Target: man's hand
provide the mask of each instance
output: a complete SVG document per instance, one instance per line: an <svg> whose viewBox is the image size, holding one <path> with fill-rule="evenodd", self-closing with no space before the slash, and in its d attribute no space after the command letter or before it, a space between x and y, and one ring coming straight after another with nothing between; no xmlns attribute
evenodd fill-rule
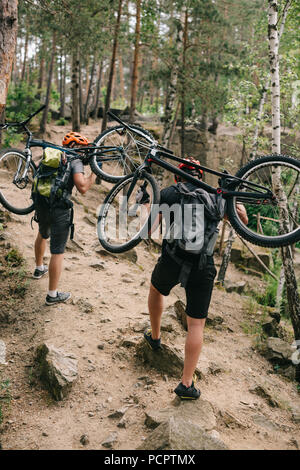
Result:
<svg viewBox="0 0 300 470"><path fill-rule="evenodd" d="M236 209L239 216L242 222L246 225L248 224L248 218L246 210L243 204L238 204L240 203L236 204Z"/></svg>
<svg viewBox="0 0 300 470"><path fill-rule="evenodd" d="M238 215L243 223L246 225L248 224L248 218L246 210L243 204L237 203L236 206L236 208ZM227 213L224 217L224 220L228 221Z"/></svg>

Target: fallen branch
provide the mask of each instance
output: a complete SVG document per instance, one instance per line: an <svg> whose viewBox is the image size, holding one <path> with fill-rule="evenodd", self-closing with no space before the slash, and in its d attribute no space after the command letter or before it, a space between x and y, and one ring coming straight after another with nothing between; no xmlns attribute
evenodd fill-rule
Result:
<svg viewBox="0 0 300 470"><path fill-rule="evenodd" d="M278 279L275 275L265 264L259 257L255 252L248 244L245 240L243 240L237 233L238 237L251 253L257 260L261 265L274 279L278 281Z"/></svg>

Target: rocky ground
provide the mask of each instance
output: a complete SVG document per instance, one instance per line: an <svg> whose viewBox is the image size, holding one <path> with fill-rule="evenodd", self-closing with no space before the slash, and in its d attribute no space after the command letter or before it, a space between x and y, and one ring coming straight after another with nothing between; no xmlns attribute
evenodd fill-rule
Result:
<svg viewBox="0 0 300 470"><path fill-rule="evenodd" d="M30 215L25 217L13 216L8 220L2 250L17 247L26 261L27 277L27 289L23 299L10 302L10 317L1 323L0 338L6 346L6 365L0 365L0 383L7 378L10 382L11 404L3 406L4 419L1 428L0 441L3 449L121 449L152 448L167 434L173 436L168 448L189 448L177 431L185 426L200 433L198 441L189 440L191 448L267 449L298 449L300 445L300 396L296 382L277 374L272 365L259 353L257 339L263 313L248 296L215 288L213 295L209 321L205 331L203 352L198 365L202 398L198 402L180 404L174 397L173 390L178 383L180 366L184 345L185 331L177 317L174 305L179 299L184 300L181 289L176 287L166 300L162 339L166 347L162 353L166 360L160 361L145 349L141 334L148 323L147 298L151 272L159 255L154 249L142 244L125 256L111 256L104 253L97 240L95 211L109 185L102 187L96 186L84 197L76 194L75 218L76 230L75 243L69 241L61 283L61 289L72 292L72 301L64 306L48 307L44 305L48 278L37 281L30 278L34 265L33 243L36 231L30 228ZM61 401L56 401L41 383L36 374L35 359L37 346L46 343L75 357L73 364L77 377L70 390ZM245 280L252 289L265 289L262 279L240 272L232 264L227 275L232 283ZM62 130L55 128L59 140Z"/></svg>

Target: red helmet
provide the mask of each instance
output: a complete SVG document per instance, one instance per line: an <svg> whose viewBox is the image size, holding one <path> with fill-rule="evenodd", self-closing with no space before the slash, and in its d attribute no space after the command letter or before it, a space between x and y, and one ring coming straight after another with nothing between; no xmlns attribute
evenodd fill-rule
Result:
<svg viewBox="0 0 300 470"><path fill-rule="evenodd" d="M78 133L74 132L68 132L64 137L62 143L63 146L68 146L73 142L79 145L89 145L89 143L88 139L84 136Z"/></svg>
<svg viewBox="0 0 300 470"><path fill-rule="evenodd" d="M193 176L198 177L196 178L201 179L203 174L203 170L196 168L193 164L199 165L199 161L193 158L189 157L186 157L188 158L183 159L187 161L187 163L179 163L178 168L190 174ZM175 181L176 183L180 180L180 176L176 175L175 176Z"/></svg>

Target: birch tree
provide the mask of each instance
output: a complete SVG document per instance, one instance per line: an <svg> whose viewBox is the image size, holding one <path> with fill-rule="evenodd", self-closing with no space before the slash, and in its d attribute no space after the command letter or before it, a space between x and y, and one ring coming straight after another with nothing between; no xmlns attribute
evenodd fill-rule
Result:
<svg viewBox="0 0 300 470"><path fill-rule="evenodd" d="M278 0L268 0L268 29L269 51L269 58L271 81L272 124L272 151L276 154L280 154L281 148L281 138L280 107L280 85L279 62L279 45L278 22ZM287 297L290 315L294 331L295 339L300 341L300 299L293 261L292 248L289 246L281 249L282 259L284 269ZM286 217L286 202L281 197L280 170L277 170L273 176L273 184L275 192L279 200L281 220L282 225L288 230L288 217Z"/></svg>

